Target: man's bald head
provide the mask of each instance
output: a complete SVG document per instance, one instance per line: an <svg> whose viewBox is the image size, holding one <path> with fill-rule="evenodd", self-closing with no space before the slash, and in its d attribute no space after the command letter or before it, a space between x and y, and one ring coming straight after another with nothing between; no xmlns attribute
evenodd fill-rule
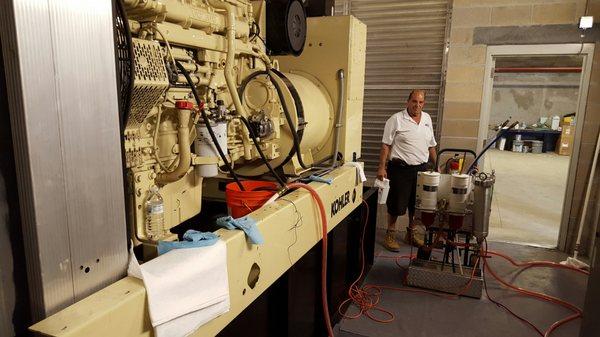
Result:
<svg viewBox="0 0 600 337"><path fill-rule="evenodd" d="M411 91L407 99L407 101L410 101L414 94L415 95L421 95L424 101L426 98L426 94L425 90L421 89L415 89Z"/></svg>
<svg viewBox="0 0 600 337"><path fill-rule="evenodd" d="M425 104L425 98L426 94L424 90L416 89L411 91L407 101L407 110L409 114L414 117L420 115Z"/></svg>

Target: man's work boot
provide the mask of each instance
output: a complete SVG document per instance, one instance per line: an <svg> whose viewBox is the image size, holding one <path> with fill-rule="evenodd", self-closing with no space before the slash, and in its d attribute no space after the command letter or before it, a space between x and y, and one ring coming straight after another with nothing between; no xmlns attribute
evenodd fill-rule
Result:
<svg viewBox="0 0 600 337"><path fill-rule="evenodd" d="M424 241L420 238L417 237L416 232L413 228L408 227L406 233L404 240L407 244L411 245L418 248L423 246L424 245Z"/></svg>
<svg viewBox="0 0 600 337"><path fill-rule="evenodd" d="M384 240L383 246L388 250L394 252L399 252L400 248L400 246L396 239L395 231L387 231Z"/></svg>

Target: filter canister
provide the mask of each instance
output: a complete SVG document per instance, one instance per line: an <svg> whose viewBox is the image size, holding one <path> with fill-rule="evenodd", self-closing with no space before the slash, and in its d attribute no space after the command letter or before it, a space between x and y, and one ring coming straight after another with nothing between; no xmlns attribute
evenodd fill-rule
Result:
<svg viewBox="0 0 600 337"><path fill-rule="evenodd" d="M437 199L438 189L440 182L440 173L436 172L428 171L418 172L417 183L416 208L424 210L430 210L435 211L437 208Z"/></svg>
<svg viewBox="0 0 600 337"><path fill-rule="evenodd" d="M452 212L463 213L466 209L470 184L471 180L471 176L466 174L453 174L451 177L451 191L449 203L449 210Z"/></svg>
<svg viewBox="0 0 600 337"><path fill-rule="evenodd" d="M213 141L205 124L198 124L196 128L197 133L197 137L194 142L196 154L201 157L219 157L218 151ZM224 153L227 153L227 123L221 122L219 123L211 124L214 133L217 139L218 144ZM215 177L218 173L218 169L217 164L203 164L197 166L197 172L200 177Z"/></svg>

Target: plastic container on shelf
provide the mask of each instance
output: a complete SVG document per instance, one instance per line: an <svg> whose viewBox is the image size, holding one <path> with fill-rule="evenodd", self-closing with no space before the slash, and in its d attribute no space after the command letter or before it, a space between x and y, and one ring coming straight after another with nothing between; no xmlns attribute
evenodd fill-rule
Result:
<svg viewBox="0 0 600 337"><path fill-rule="evenodd" d="M525 143L521 140L514 140L512 144L512 152L522 152L523 148L523 143Z"/></svg>
<svg viewBox="0 0 600 337"><path fill-rule="evenodd" d="M532 141L531 142L531 152L537 154L542 153L543 147L543 141L534 140Z"/></svg>
<svg viewBox="0 0 600 337"><path fill-rule="evenodd" d="M554 116L551 118L550 125L551 129L554 130L558 130L558 129L560 125L560 117L558 116Z"/></svg>

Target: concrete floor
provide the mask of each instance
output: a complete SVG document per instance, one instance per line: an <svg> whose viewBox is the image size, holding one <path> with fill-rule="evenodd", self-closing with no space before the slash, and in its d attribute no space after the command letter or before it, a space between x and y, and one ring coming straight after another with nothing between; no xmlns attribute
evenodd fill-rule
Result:
<svg viewBox="0 0 600 337"><path fill-rule="evenodd" d="M377 336L378 337L416 336L497 337L528 337L537 335L532 329L489 301L484 295L482 299L462 298L455 300L442 299L431 295L385 290L381 296L380 306L394 313L396 317L394 321L386 324L375 322L363 316L357 319L343 319L335 328L337 337ZM583 305L587 280L585 276L569 271L544 268L531 268L518 274L517 269L496 258L490 258L490 264L501 277L525 288L546 293L568 301L580 307ZM569 315L569 311L558 306L518 295L500 287L498 283L488 277L488 289L491 297L510 307L513 311L529 320L542 330L546 330L552 323ZM376 261L364 283L402 287L405 270L395 264L393 259L382 258L381 256L401 255L410 253L410 247L403 245L401 253L390 253L383 250L380 244L384 231L379 230L376 248ZM526 261L535 259L539 260L562 261L567 255L554 250L506 243L490 242L490 249L506 253L519 260ZM581 320L568 323L552 333L552 337L571 337L578 336ZM407 261L403 260L399 265L407 267ZM351 307L349 313L355 313L357 308Z"/></svg>
<svg viewBox="0 0 600 337"><path fill-rule="evenodd" d="M488 240L526 244L552 248L557 246L557 242L561 219L570 157L558 155L554 153L533 154L529 153L516 153L508 151L491 150L485 155L484 164L484 170L489 173L493 168L496 172L496 181L490 219L490 232Z"/></svg>

